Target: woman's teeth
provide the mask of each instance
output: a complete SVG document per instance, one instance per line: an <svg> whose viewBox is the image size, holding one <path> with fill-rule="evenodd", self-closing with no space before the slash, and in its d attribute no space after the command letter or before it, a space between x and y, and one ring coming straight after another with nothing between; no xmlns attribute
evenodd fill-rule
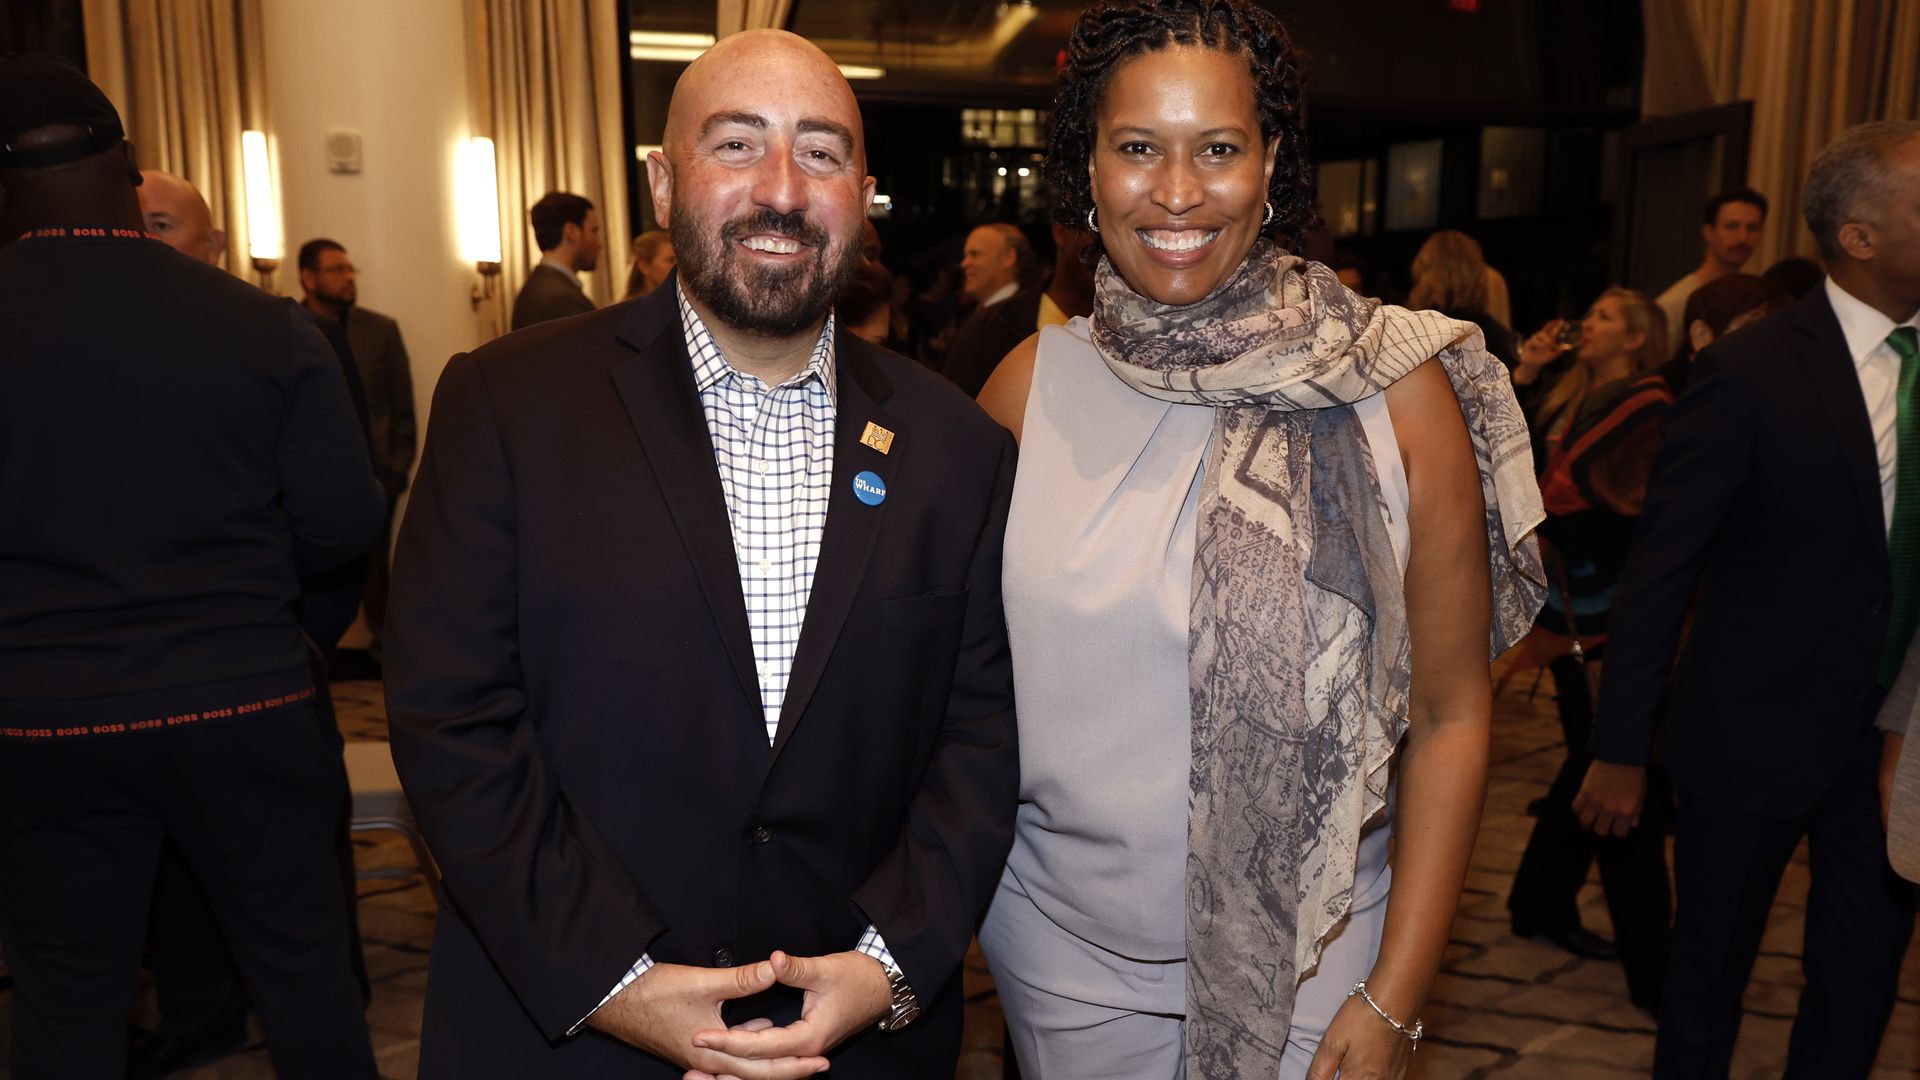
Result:
<svg viewBox="0 0 1920 1080"><path fill-rule="evenodd" d="M1140 230L1140 235L1147 246L1159 250L1174 252L1187 252L1203 247L1217 237L1219 230Z"/></svg>
<svg viewBox="0 0 1920 1080"><path fill-rule="evenodd" d="M771 253L790 254L798 252L801 246L797 241L771 237L754 236L742 240L743 245L752 250Z"/></svg>

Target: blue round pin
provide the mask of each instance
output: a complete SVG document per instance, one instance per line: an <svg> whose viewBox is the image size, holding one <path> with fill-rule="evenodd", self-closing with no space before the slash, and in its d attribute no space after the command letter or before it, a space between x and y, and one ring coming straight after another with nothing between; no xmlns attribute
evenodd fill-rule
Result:
<svg viewBox="0 0 1920 1080"><path fill-rule="evenodd" d="M853 487L856 497L863 503L870 506L878 506L885 500L887 493L886 482L873 471L862 471L853 478Z"/></svg>

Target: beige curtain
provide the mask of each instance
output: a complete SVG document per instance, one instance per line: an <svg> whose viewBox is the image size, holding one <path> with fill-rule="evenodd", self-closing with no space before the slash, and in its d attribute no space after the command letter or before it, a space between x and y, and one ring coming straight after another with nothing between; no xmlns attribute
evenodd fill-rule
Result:
<svg viewBox="0 0 1920 1080"><path fill-rule="evenodd" d="M744 30L768 28L785 28L792 8L792 0L717 0L716 36L722 38Z"/></svg>
<svg viewBox="0 0 1920 1080"><path fill-rule="evenodd" d="M1643 0L1647 41L1643 104L1648 116L1670 115L1741 99L1755 103L1748 183L1768 196L1775 209L1754 264L1764 267L1788 255L1817 254L1801 210L1805 173L1820 149L1846 127L1870 120L1920 118L1920 0Z"/></svg>
<svg viewBox="0 0 1920 1080"><path fill-rule="evenodd" d="M180 175L199 188L211 208L216 225L226 231L230 241L222 263L230 271L252 279L248 250L240 133L249 127L265 131L266 103L260 0L84 0L83 16L90 74L115 103L143 168L160 169Z"/></svg>
<svg viewBox="0 0 1920 1080"><path fill-rule="evenodd" d="M472 68L476 85L476 134L489 134L495 143L502 231L502 273L495 301L500 326L518 289L539 258L527 210L549 191L569 191L589 199L597 208L606 244L598 266L585 282L589 296L601 306L621 298L630 243L626 159L633 151L624 140L620 68L625 62L625 43L619 39L617 0L470 0Z"/></svg>

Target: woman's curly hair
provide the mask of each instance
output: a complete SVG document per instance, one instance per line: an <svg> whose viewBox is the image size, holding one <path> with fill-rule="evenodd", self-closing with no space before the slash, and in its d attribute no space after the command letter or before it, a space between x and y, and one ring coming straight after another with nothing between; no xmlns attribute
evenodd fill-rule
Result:
<svg viewBox="0 0 1920 1080"><path fill-rule="evenodd" d="M1253 82L1263 141L1280 140L1268 194L1275 214L1262 231L1288 250L1297 252L1307 233L1318 224L1311 163L1305 146L1303 57L1277 19L1248 0L1126 0L1096 4L1081 14L1071 31L1054 106L1049 151L1042 172L1054 194L1054 219L1068 227L1085 228L1088 211L1094 207L1087 168L1096 134L1096 118L1112 72L1127 58L1176 45L1203 46L1245 57ZM1096 261L1103 250L1097 234L1086 257Z"/></svg>

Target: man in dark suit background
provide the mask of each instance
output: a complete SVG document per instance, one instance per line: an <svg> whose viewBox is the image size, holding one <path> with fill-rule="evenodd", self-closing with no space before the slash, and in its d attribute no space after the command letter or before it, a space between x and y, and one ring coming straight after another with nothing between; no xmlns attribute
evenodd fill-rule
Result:
<svg viewBox="0 0 1920 1080"><path fill-rule="evenodd" d="M592 311L595 305L583 290L577 273L594 270L604 247L599 216L591 201L573 193L553 192L540 199L528 213L542 257L516 296L511 315L511 329L518 330L537 323Z"/></svg>
<svg viewBox="0 0 1920 1080"><path fill-rule="evenodd" d="M989 304L973 314L961 328L947 354L940 371L967 395L976 398L996 368L1011 350L1036 331L1093 312L1093 273L1080 257L1091 240L1091 234L1055 223L1051 228L1056 253L1051 277L998 303Z"/></svg>
<svg viewBox="0 0 1920 1080"><path fill-rule="evenodd" d="M656 216L673 230L678 276L638 301L509 336L451 362L436 392L426 450L399 546L389 624L387 691L396 764L452 897L437 926L422 1039L424 1077L680 1077L689 1067L714 1075L804 1077L829 1063L846 1080L952 1076L959 1050L961 962L1009 847L1018 787L1011 676L1000 597L1001 543L1012 486L1012 439L941 378L840 330L828 311L857 262L870 198L858 104L831 60L800 37L760 30L728 37L685 71L671 102L663 151L648 161Z"/></svg>
<svg viewBox="0 0 1920 1080"><path fill-rule="evenodd" d="M1575 807L1592 828L1620 836L1638 819L1656 723L1664 715L1665 760L1680 795L1675 827L1676 921L1656 1054L1656 1077L1726 1076L1739 1026L1742 996L1783 870L1802 837L1812 842L1804 963L1807 983L1789 1044L1788 1077L1867 1076L1892 1007L1901 960L1913 928L1912 894L1889 868L1876 779L1883 747L1873 721L1920 617L1920 414L1916 414L1916 313L1920 311L1920 124L1885 122L1852 128L1823 150L1807 178L1806 217L1829 265L1830 278L1796 304L1705 349L1669 422L1614 611L1590 770ZM1696 583L1701 591L1692 629L1676 667L1673 660Z"/></svg>
<svg viewBox="0 0 1920 1080"><path fill-rule="evenodd" d="M375 471L387 496L389 536L397 502L406 489L417 446L414 394L409 357L396 320L358 303L357 270L344 247L331 239L317 238L302 244L297 260L305 307L317 320L343 328L364 391L368 438ZM381 641L389 576L385 539L370 560L360 600L376 651Z"/></svg>
<svg viewBox="0 0 1920 1080"><path fill-rule="evenodd" d="M249 983L279 1076L373 1077L374 1062L348 955L347 909L332 854L337 812L347 793L338 747L321 739L309 653L292 610L299 573L327 570L373 545L381 504L337 360L302 311L148 237L134 189L140 180L113 106L76 68L52 57L0 57L0 321L9 339L0 360L0 688L0 933L15 982L12 1077L117 1080L126 1072L126 1030L157 857L165 841L175 843L200 881Z"/></svg>

